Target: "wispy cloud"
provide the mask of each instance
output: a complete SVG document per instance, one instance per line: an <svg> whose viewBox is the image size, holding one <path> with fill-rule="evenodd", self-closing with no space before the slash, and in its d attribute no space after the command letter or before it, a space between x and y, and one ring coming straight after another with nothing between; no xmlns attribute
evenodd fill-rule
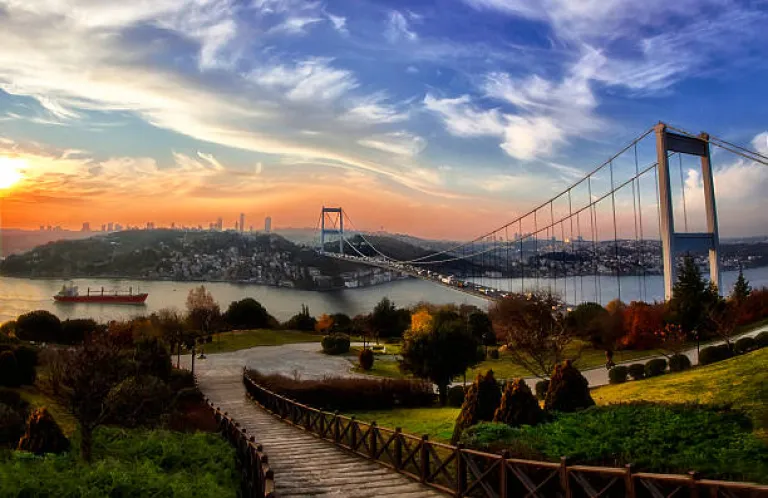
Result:
<svg viewBox="0 0 768 498"><path fill-rule="evenodd" d="M399 155L413 157L423 151L428 142L422 137L403 131L384 134L374 135L358 140L359 144L364 146Z"/></svg>
<svg viewBox="0 0 768 498"><path fill-rule="evenodd" d="M398 11L392 11L389 16L385 35L392 44L402 40L410 42L416 41L419 37L411 28L408 20L405 15Z"/></svg>
<svg viewBox="0 0 768 498"><path fill-rule="evenodd" d="M299 62L292 66L280 65L266 69L259 70L252 75L253 80L264 86L286 89L286 96L289 100L302 101L331 101L337 99L358 86L356 79L350 71L335 68L331 66L332 59L322 58L311 58Z"/></svg>

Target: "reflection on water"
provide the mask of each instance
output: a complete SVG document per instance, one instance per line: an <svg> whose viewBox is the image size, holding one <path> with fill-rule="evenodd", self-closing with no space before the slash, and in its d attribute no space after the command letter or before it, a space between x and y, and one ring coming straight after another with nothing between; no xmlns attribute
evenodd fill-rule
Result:
<svg viewBox="0 0 768 498"><path fill-rule="evenodd" d="M166 307L184 308L188 291L201 283L118 280L36 280L0 277L0 322L15 319L18 315L32 310L43 309L53 312L62 319L90 317L100 321L124 318L150 313ZM409 306L423 300L438 304L465 303L486 307L488 302L433 283L414 279L410 279L367 288L328 292L303 291L281 288L216 282L205 284L224 310L233 301L248 297L258 300L279 320L285 320L299 311L302 304L308 305L312 314L342 312L351 315L370 311L382 297L389 297L399 306ZM492 279L475 279L485 285L512 291L529 290L536 287L558 291L570 304L585 301L598 301L604 304L618 297L620 288L622 299L627 302L638 299L659 300L663 298L663 281L661 276L633 277L599 277L587 276L564 279ZM106 291L132 287L134 291L149 292L149 298L144 306L82 303L70 304L55 303L52 298L66 283L73 283L82 289L104 287ZM746 270L745 274L753 287L768 286L768 267ZM723 287L728 293L735 281L738 272L724 272Z"/></svg>

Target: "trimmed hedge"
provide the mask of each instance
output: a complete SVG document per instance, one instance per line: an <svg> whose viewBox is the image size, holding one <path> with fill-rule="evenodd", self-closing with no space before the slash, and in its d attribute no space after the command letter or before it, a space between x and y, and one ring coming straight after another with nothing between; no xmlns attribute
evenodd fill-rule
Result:
<svg viewBox="0 0 768 498"><path fill-rule="evenodd" d="M733 357L733 353L726 343L722 345L706 347L699 352L699 365L707 365Z"/></svg>
<svg viewBox="0 0 768 498"><path fill-rule="evenodd" d="M648 378L662 375L665 373L667 366L667 361L664 359L659 358L648 361L645 365L645 374L646 378Z"/></svg>
<svg viewBox="0 0 768 498"><path fill-rule="evenodd" d="M372 350L367 348L360 351L358 358L359 364L363 370L368 371L373 367L374 361L374 354Z"/></svg>
<svg viewBox="0 0 768 498"><path fill-rule="evenodd" d="M435 399L432 383L420 380L398 379L348 378L329 377L319 380L299 380L276 374L264 375L255 370L247 370L246 375L259 385L271 391L316 408L331 411L373 410L388 409L396 407L419 407L432 405ZM251 389L250 383L246 383L246 388Z"/></svg>
<svg viewBox="0 0 768 498"><path fill-rule="evenodd" d="M633 380L641 380L645 378L645 365L640 363L636 363L628 366L628 372L629 376L631 376Z"/></svg>
<svg viewBox="0 0 768 498"><path fill-rule="evenodd" d="M735 341L734 348L737 353L742 354L749 352L758 348L757 341L752 337L743 337Z"/></svg>
<svg viewBox="0 0 768 498"><path fill-rule="evenodd" d="M755 336L755 340L758 348L761 348L768 347L768 331L763 331Z"/></svg>
<svg viewBox="0 0 768 498"><path fill-rule="evenodd" d="M349 336L342 334L331 334L324 337L321 342L323 353L333 355L343 354L349 352L350 348L350 341Z"/></svg>
<svg viewBox="0 0 768 498"><path fill-rule="evenodd" d="M692 365L690 359L684 354L677 354L670 357L669 362L669 368L670 372L679 372L684 371L690 369Z"/></svg>
<svg viewBox="0 0 768 498"><path fill-rule="evenodd" d="M618 384L623 383L627 381L628 373L628 368L622 365L618 365L613 368L608 372L609 376L609 380L610 384Z"/></svg>

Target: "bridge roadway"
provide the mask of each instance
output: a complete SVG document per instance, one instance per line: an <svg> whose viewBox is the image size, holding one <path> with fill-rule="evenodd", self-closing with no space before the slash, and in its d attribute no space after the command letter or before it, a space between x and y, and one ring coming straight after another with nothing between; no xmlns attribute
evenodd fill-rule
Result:
<svg viewBox="0 0 768 498"><path fill-rule="evenodd" d="M227 413L263 446L275 475L275 488L277 497L348 497L352 498L379 497L426 498L446 496L388 468L345 451L302 430L277 419L246 398L241 372L236 373L207 370L204 362L200 362L200 367L196 366L199 384L202 391L214 404Z"/></svg>

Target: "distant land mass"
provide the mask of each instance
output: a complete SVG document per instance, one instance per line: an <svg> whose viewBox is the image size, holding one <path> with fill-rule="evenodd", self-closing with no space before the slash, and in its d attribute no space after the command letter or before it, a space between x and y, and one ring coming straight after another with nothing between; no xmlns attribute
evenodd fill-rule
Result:
<svg viewBox="0 0 768 498"><path fill-rule="evenodd" d="M312 248L296 244L275 233L254 233L166 230L160 229L115 232L79 240L62 240L45 244L21 254L11 254L0 263L0 275L33 278L119 278L188 281L227 281L315 290L368 286L385 282L399 277L391 272L354 262L322 257Z"/></svg>

